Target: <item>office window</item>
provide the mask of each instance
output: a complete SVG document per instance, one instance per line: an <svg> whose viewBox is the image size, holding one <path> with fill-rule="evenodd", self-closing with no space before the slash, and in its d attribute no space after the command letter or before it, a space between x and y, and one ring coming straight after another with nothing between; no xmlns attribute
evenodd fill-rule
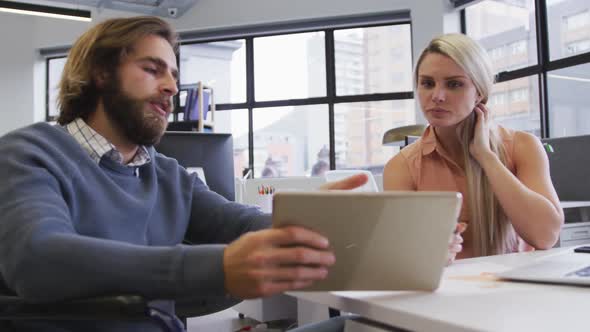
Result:
<svg viewBox="0 0 590 332"><path fill-rule="evenodd" d="M560 1L548 1L547 6L549 50L550 59L554 60L583 53L590 51L590 2L583 0L564 0Z"/></svg>
<svg viewBox="0 0 590 332"><path fill-rule="evenodd" d="M573 31L586 27L590 24L590 13L587 9L585 11L567 16L565 16L563 22L564 20L565 28L566 30Z"/></svg>
<svg viewBox="0 0 590 332"><path fill-rule="evenodd" d="M505 46L503 45L496 47L488 50L488 52L493 61L501 59L504 57L505 57Z"/></svg>
<svg viewBox="0 0 590 332"><path fill-rule="evenodd" d="M302 176L319 175L327 169L341 167L361 167L373 170L382 169L387 158L383 155L379 158L366 159L363 163L337 158L335 143L341 147L342 139L336 132L359 122L375 123L379 121L367 118L367 109L376 108L397 114L398 121L382 115L383 128L415 123L412 86L412 62L410 13L396 11L384 13L302 22L221 29L213 31L180 32L181 45L178 56L181 86L202 82L214 89L216 109L214 131L230 133L234 136L234 153L235 175L240 177L244 168L248 168L256 176ZM384 132L375 126L375 130L364 134L376 150L382 149L379 143ZM183 112L172 114L169 121L183 121ZM48 80L60 80L49 68L55 65L48 63ZM177 106L187 99L187 93L181 94L174 100ZM340 122L346 112L346 123Z"/></svg>
<svg viewBox="0 0 590 332"><path fill-rule="evenodd" d="M523 87L525 88L521 88L510 91L511 101L512 102L516 103L523 102L528 102L528 87Z"/></svg>
<svg viewBox="0 0 590 332"><path fill-rule="evenodd" d="M590 111L588 107L590 104L590 63L548 72L548 98L549 116L551 125L551 129L550 133L551 137L582 135L590 134Z"/></svg>
<svg viewBox="0 0 590 332"><path fill-rule="evenodd" d="M587 40L577 41L569 43L565 45L565 55L573 55L586 52L590 50L590 39Z"/></svg>
<svg viewBox="0 0 590 332"><path fill-rule="evenodd" d="M249 168L249 118L247 109L232 109L234 110L216 111L215 116L215 132L228 133L232 134L234 155L234 173L236 177L241 177L245 168Z"/></svg>
<svg viewBox="0 0 590 332"><path fill-rule="evenodd" d="M382 145L383 134L389 129L397 127L416 123L414 100L400 100L396 101L365 102L336 104L334 118L336 169L363 169L370 170L376 174L382 174L384 164L398 151L394 147Z"/></svg>
<svg viewBox="0 0 590 332"><path fill-rule="evenodd" d="M538 83L538 76L534 76L521 78L500 83L495 84L493 88L493 93L489 99L488 106L494 119L497 123L509 128L528 131L540 137L540 117L539 106Z"/></svg>
<svg viewBox="0 0 590 332"><path fill-rule="evenodd" d="M527 45L526 41L522 40L510 44L509 46L511 49L511 55L514 56L518 56L524 54L526 54L527 49Z"/></svg>
<svg viewBox="0 0 590 332"><path fill-rule="evenodd" d="M192 84L200 81L214 89L216 103L242 103L246 101L246 82L245 39L216 42L181 45L180 50L180 84Z"/></svg>
<svg viewBox="0 0 590 332"><path fill-rule="evenodd" d="M402 25L336 30L334 36L336 82L337 88L336 92L338 96L361 94L379 93L412 90L411 36L409 23Z"/></svg>
<svg viewBox="0 0 590 332"><path fill-rule="evenodd" d="M502 92L498 93L499 92L495 92L489 97L488 106L493 108L496 107L504 105L506 102L506 94Z"/></svg>
<svg viewBox="0 0 590 332"><path fill-rule="evenodd" d="M318 176L328 169L359 167L380 173L396 148L383 148L380 143L385 129L416 122L412 86L411 29L408 19L398 23L352 26L346 27L314 29L289 33L279 29L279 33L259 33L252 36L244 36L245 63L246 101L217 102L218 114L232 114L236 110L241 110L242 129L231 129L236 145L237 166L247 162L255 177L274 176ZM374 151L358 157L343 146L358 139L353 132L341 132L346 128L352 128L360 122L370 124L371 130L364 131L362 140L371 142L367 147ZM181 82L187 69L187 65L180 65ZM185 59L183 46L179 59ZM233 127L236 117L229 115ZM211 38L206 43L216 43ZM249 125L251 131L245 131Z"/></svg>
<svg viewBox="0 0 590 332"><path fill-rule="evenodd" d="M48 58L46 62L47 64L47 89L46 100L47 98L46 115L47 121L54 121L57 117L59 113L57 106L57 98L59 91L59 84L62 75L63 69L67 60L67 57L60 57L56 58Z"/></svg>
<svg viewBox="0 0 590 332"><path fill-rule="evenodd" d="M466 31L473 38L481 43L489 52L497 72L517 69L537 64L536 47L535 5L534 0L522 0L518 1L504 0L499 1L493 0L486 0L465 8L466 26ZM503 45L508 48L508 52L499 51L495 49L502 49Z"/></svg>
<svg viewBox="0 0 590 332"><path fill-rule="evenodd" d="M260 101L295 99L326 96L326 88L325 41L324 32L303 33L254 38L254 66L255 100Z"/></svg>
<svg viewBox="0 0 590 332"><path fill-rule="evenodd" d="M322 175L325 170L329 169L329 118L327 105L304 105L306 106L268 108L254 109L253 114L254 140L254 177L314 176ZM324 169L315 165L325 165ZM315 166L316 171L312 172Z"/></svg>
<svg viewBox="0 0 590 332"><path fill-rule="evenodd" d="M590 77L590 2L583 0L549 0L541 1L523 0L515 1L511 0L493 1L480 1L464 10L465 23L463 31L481 42L487 48L499 74L488 104L497 121L508 127L528 131L543 137L574 135L590 132L586 125L588 121L584 107L588 102L587 94ZM496 49L495 43L506 45L510 53L503 59ZM528 61L522 63L524 53ZM499 18L503 9L505 18ZM494 14L496 19L492 21L488 21ZM537 38L540 44L536 44Z"/></svg>

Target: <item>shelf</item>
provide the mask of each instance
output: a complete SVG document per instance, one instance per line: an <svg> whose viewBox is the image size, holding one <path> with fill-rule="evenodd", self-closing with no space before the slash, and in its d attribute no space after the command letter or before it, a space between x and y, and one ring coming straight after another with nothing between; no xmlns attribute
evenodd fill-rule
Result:
<svg viewBox="0 0 590 332"><path fill-rule="evenodd" d="M196 121L173 121L168 123L167 131L213 131L214 128L212 124L205 123L201 126L199 121L195 120Z"/></svg>
<svg viewBox="0 0 590 332"><path fill-rule="evenodd" d="M201 82L194 84L181 85L178 97L177 107L174 112L174 121L171 121L168 128L175 128L169 130L204 131L214 131L215 106L213 89L202 84ZM182 120L179 121L179 117L182 113Z"/></svg>

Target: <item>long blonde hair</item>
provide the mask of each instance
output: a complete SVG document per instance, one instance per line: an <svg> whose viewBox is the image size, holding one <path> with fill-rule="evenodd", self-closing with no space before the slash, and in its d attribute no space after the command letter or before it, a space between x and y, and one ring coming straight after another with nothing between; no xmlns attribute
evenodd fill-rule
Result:
<svg viewBox="0 0 590 332"><path fill-rule="evenodd" d="M476 256L483 256L506 253L512 251L516 246L516 234L493 192L488 179L480 165L471 155L469 149L470 142L472 141L476 118L473 111L460 125L459 135L465 164L468 196L467 203L472 216L468 230L473 240L472 247ZM425 56L431 53L441 54L451 59L465 71L474 84L481 98L481 103L486 103L490 94L494 81L493 67L487 53L477 42L462 34L446 34L433 39L420 55L415 68L414 78L416 89L418 80L418 70ZM491 124L489 133L491 150L498 156L502 164L506 165L506 152L498 133L497 126Z"/></svg>
<svg viewBox="0 0 590 332"><path fill-rule="evenodd" d="M149 16L140 16L138 17L109 19L95 26L84 33L75 43L69 53L59 86L58 105L60 112L57 122L63 125L68 123L79 117L85 118L95 109L100 93L95 81L98 73L114 75L123 57L131 51L137 41L149 35L156 35L168 41L175 51L177 50L177 35L171 26L162 19Z"/></svg>

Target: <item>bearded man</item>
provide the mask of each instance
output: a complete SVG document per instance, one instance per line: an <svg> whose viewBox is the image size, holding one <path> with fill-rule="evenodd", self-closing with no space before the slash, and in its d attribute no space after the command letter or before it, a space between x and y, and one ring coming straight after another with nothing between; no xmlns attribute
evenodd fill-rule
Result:
<svg viewBox="0 0 590 332"><path fill-rule="evenodd" d="M304 287L327 276L328 268L335 260L327 239L317 233L298 227L270 229L270 216L255 208L232 202L209 190L197 176L189 173L174 160L157 153L153 148L165 131L172 108L171 98L177 93L176 35L166 21L154 17L113 18L94 26L78 39L71 50L60 83L58 124L38 123L9 133L0 140L0 290L32 301L56 301L94 296L121 294L136 294L158 301L163 310L174 314L174 300L207 297L246 299L267 296ZM13 329L30 331L158 331L159 327L151 322L20 321L11 323ZM332 189L344 189L362 185L367 178L358 177L328 185ZM197 245L182 245L185 239Z"/></svg>

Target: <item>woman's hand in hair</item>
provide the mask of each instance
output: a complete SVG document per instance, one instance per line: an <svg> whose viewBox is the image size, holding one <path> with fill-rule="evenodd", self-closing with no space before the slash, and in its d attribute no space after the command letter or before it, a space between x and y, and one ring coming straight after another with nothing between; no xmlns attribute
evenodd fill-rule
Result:
<svg viewBox="0 0 590 332"><path fill-rule="evenodd" d="M494 155L490 147L490 139L489 128L490 120L489 109L485 105L481 103L475 106L474 111L476 118L473 140L470 144L470 154L481 164L489 157Z"/></svg>
<svg viewBox="0 0 590 332"><path fill-rule="evenodd" d="M456 255L462 251L462 247L463 239L461 234L466 230L467 224L463 222L458 222L456 227L449 241L449 249L447 262L447 266L450 265L455 261Z"/></svg>

